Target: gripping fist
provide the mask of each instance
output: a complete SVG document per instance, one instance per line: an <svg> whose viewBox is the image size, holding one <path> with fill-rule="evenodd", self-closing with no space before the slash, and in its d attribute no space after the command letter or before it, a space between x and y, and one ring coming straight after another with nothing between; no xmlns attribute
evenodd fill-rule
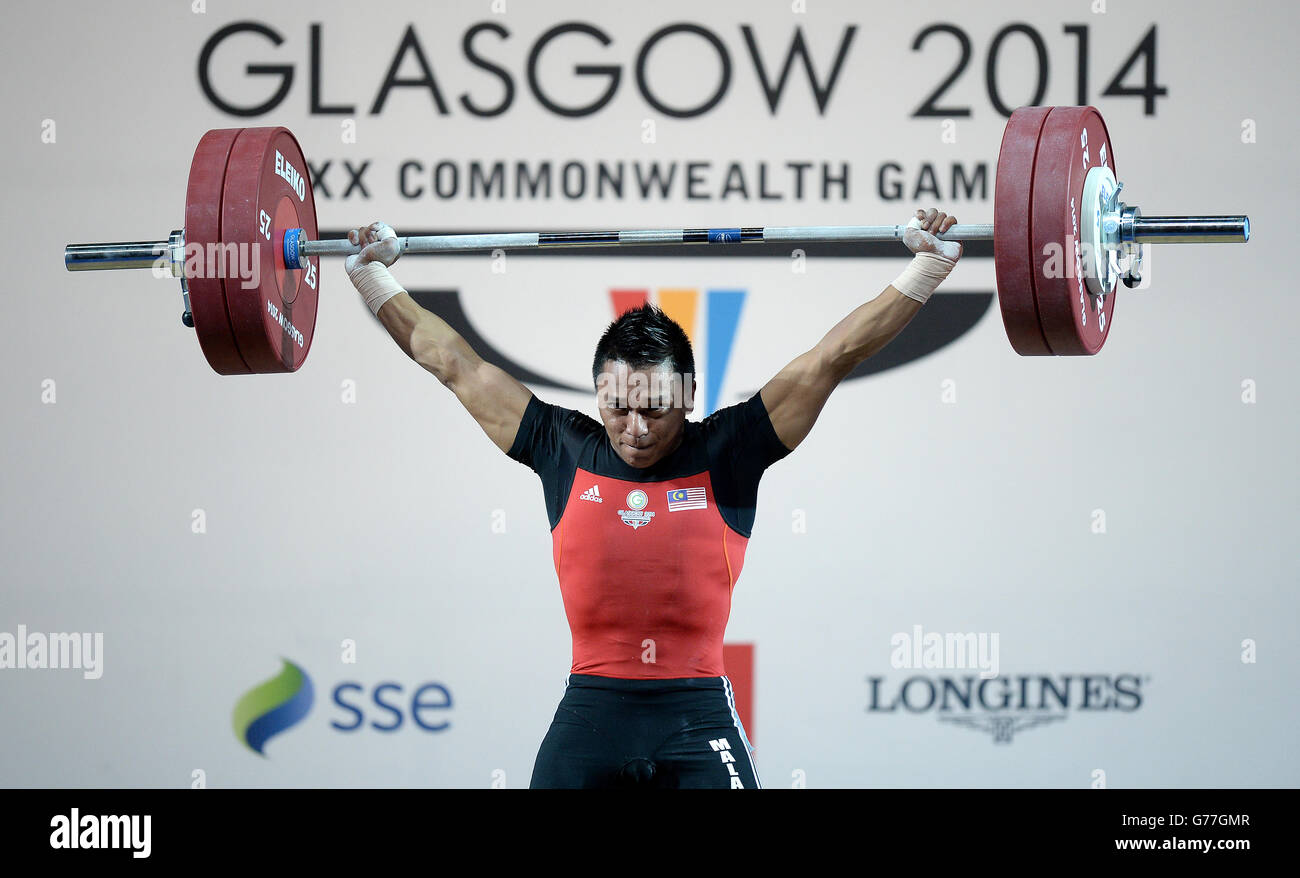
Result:
<svg viewBox="0 0 1300 878"><path fill-rule="evenodd" d="M364 247L360 253L348 256L345 261L345 268L349 275L359 266L373 261L381 263L385 266L391 266L401 253L396 233L391 227L382 222L375 222L367 226L349 231L348 238L350 243Z"/></svg>
<svg viewBox="0 0 1300 878"><path fill-rule="evenodd" d="M956 241L941 241L935 235L948 231L956 222L956 218L932 208L927 211L917 210L916 214L908 223L902 239L905 244L914 254L924 252L936 254L955 263L963 253L963 243Z"/></svg>

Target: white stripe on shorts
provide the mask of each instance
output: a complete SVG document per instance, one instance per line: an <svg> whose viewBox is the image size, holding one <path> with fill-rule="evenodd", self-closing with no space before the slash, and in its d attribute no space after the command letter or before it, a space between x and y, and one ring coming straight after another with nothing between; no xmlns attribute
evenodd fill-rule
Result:
<svg viewBox="0 0 1300 878"><path fill-rule="evenodd" d="M753 772L757 788L762 788L753 758L753 748L746 735L735 705L734 691L729 679L724 674L722 678L728 703L735 726L738 730Z"/></svg>

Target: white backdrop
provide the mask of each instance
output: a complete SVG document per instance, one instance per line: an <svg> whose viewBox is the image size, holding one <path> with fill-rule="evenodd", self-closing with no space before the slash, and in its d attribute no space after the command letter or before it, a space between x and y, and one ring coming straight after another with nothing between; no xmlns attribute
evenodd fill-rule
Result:
<svg viewBox="0 0 1300 878"><path fill-rule="evenodd" d="M331 196L316 195L321 227L333 231L381 217L401 230L901 223L914 206L936 204L969 223L992 220L992 175L1004 120L989 98L985 68L996 33L1018 21L1040 33L1048 56L1045 103L1077 103L1078 30L1089 27L1087 99L1106 116L1126 199L1149 214L1250 213L1249 246L1165 247L1150 258L1151 289L1120 293L1111 340L1097 358L1022 359L1009 349L996 308L949 346L838 389L806 443L767 473L727 642L754 645L754 741L765 786L1296 786L1297 626L1296 296L1287 270L1297 194L1295 4L1135 3L720 3L252 3L28 4L8 10L4 36L4 297L0 631L103 633L102 677L76 670L0 668L0 784L10 786L191 786L198 770L208 786L525 786L568 670L569 646L538 479L494 449L444 386L405 358L356 298L337 259L325 262L317 339L296 375L223 378L211 372L181 314L177 284L138 272L66 274L59 260L65 242L158 239L180 225L192 148L207 128L280 124L293 128ZM906 264L898 258L817 258L796 274L784 258L509 257L503 274L485 257L404 260L397 274L409 287L458 290L470 321L510 358L570 386L582 386L614 288L697 290L696 357L722 373L720 405L753 391ZM706 199L690 199L680 181L669 197L481 198L435 196L430 168L478 160L514 162L710 162ZM891 667L892 635L922 630L997 634L1001 674L1069 688L1066 709L870 711L874 676L883 708L911 677L911 697L977 670ZM658 29L682 21L702 26L727 48L731 82L715 108L688 119L657 112L637 88L636 55ZM231 716L240 696L278 672L282 656L310 675L315 699L307 715L254 754L235 736ZM700 104L720 79L719 57L701 37L681 33L659 42L645 68L652 92L673 106ZM772 81L798 30L823 85L848 27L856 28L823 112L799 63L772 113L741 28L749 26ZM528 54L547 30L580 21L610 38L565 34L542 51L537 82L557 103L591 103L608 78L574 75L574 65L616 65L622 77L608 105L581 118L547 111L528 84ZM199 56L217 31L235 22L259 22L282 39L235 33L212 51L208 78L221 101L252 106L272 97L280 77L246 73L247 65L291 65L294 76L281 103L251 118L226 114L201 89ZM1003 41L994 74L1001 99L1012 107L1033 97L1035 55L1023 31ZM427 88L396 87L370 112L410 25L448 108L440 115ZM708 359L703 307L709 290L745 291L729 360ZM1157 99L1101 94L1154 24ZM847 198L793 192L789 161L848 163ZM751 175L765 161L783 200L721 198L723 167L735 160ZM946 22L970 38L971 59L935 103L970 115L912 115L959 64L960 39L948 30L912 46L925 27ZM883 163L898 162L909 191L930 162L941 192L886 201L875 184ZM434 733L411 721L411 692L432 681L451 694ZM992 292L993 259L971 254L940 293ZM503 79L466 59L461 40L483 22L473 49L511 77L513 101L492 118L466 111L502 102ZM1083 676L1128 689L1117 709L1084 709ZM951 167L989 166L985 197L951 191ZM981 722L1055 716L999 744ZM312 24L319 24L319 106L353 105L346 113L312 112ZM402 198L397 174L407 159L424 164L422 197ZM594 395L536 387L545 400L595 413ZM368 723L355 731L333 694L347 682ZM348 198L343 162L370 167ZM407 48L398 78L420 76L417 54ZM382 683L401 725L369 698ZM1143 82L1141 59L1124 83Z"/></svg>

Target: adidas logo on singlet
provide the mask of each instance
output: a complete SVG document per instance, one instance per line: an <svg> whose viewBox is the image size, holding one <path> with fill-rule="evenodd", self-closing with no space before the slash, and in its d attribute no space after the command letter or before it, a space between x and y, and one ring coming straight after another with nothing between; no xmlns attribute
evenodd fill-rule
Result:
<svg viewBox="0 0 1300 878"><path fill-rule="evenodd" d="M603 503L603 499L600 495L598 485L594 485L588 489L580 496L580 500L585 500L599 503Z"/></svg>

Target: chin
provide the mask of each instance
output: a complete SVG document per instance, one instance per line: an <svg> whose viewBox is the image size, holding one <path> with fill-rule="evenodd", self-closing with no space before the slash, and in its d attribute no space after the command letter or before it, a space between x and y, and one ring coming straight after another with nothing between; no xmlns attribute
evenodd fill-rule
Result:
<svg viewBox="0 0 1300 878"><path fill-rule="evenodd" d="M623 457L625 463L636 468L645 468L654 464L657 459L657 455L645 455L625 453Z"/></svg>

